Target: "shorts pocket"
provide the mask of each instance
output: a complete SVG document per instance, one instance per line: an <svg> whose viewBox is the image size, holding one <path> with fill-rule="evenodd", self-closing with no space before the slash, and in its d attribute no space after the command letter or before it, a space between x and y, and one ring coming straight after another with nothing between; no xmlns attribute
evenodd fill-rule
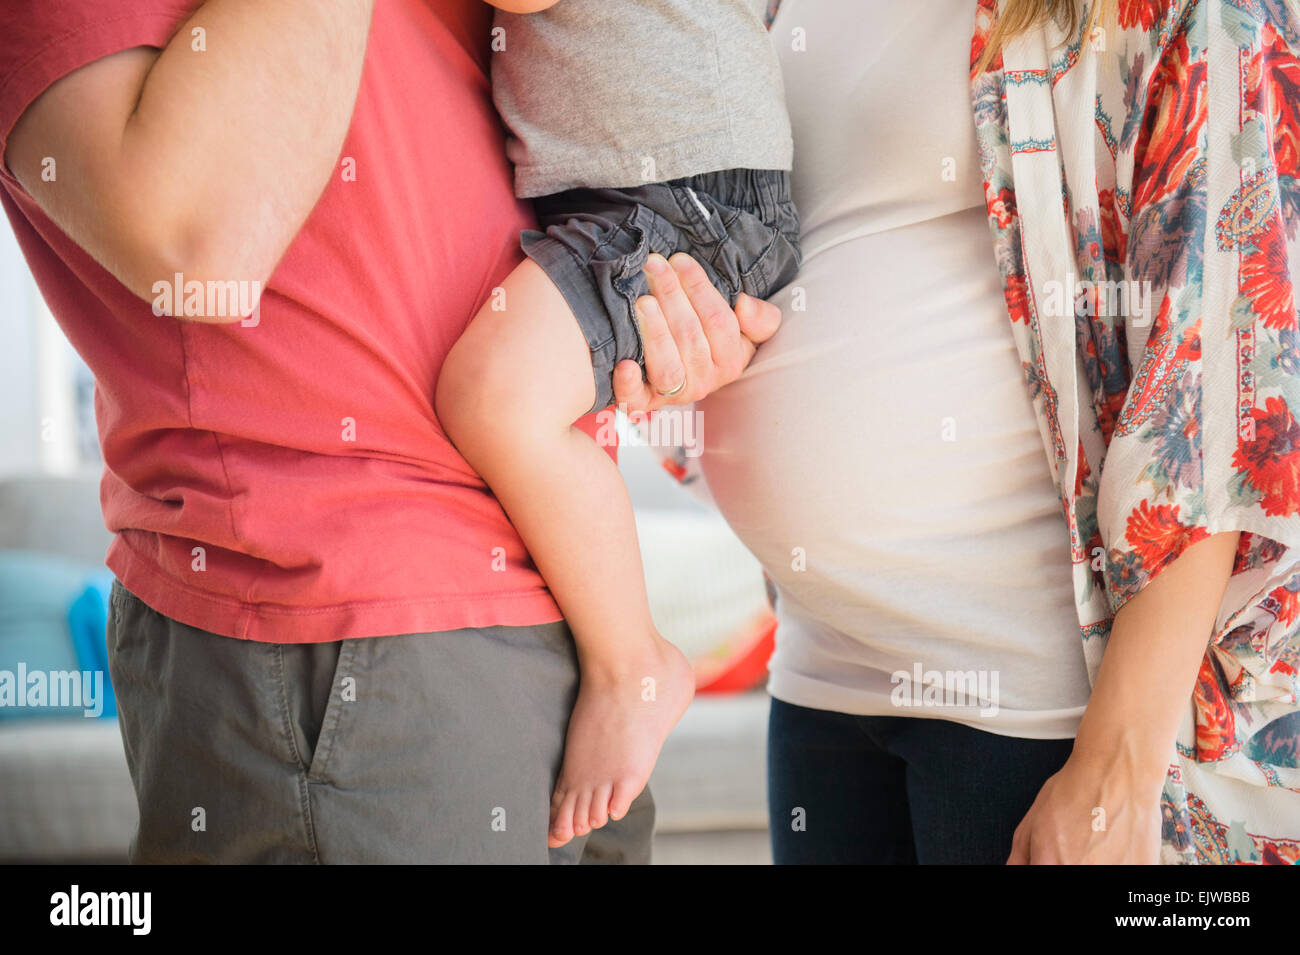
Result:
<svg viewBox="0 0 1300 955"><path fill-rule="evenodd" d="M354 708L359 705L356 678L362 641L366 639L385 639L381 638L351 638L342 641L319 731L305 773L309 782L321 782L328 778L331 756L353 714Z"/></svg>
<svg viewBox="0 0 1300 955"><path fill-rule="evenodd" d="M115 577L110 587L108 620L106 630L106 647L115 654L130 644L143 641L151 624L156 628L160 620L165 624L166 620L131 592Z"/></svg>
<svg viewBox="0 0 1300 955"><path fill-rule="evenodd" d="M767 245L748 268L742 273L740 283L743 291L756 298L767 299L795 279L801 263L801 254L797 243L792 243L783 232L775 231Z"/></svg>
<svg viewBox="0 0 1300 955"><path fill-rule="evenodd" d="M768 217L746 208L721 204L709 197L705 199L714 211L711 224L723 234L710 263L718 275L730 288L720 287L733 304L737 295L742 292L764 300L793 279L799 265L798 242L791 242L784 228L786 216L778 215L775 222L766 221Z"/></svg>

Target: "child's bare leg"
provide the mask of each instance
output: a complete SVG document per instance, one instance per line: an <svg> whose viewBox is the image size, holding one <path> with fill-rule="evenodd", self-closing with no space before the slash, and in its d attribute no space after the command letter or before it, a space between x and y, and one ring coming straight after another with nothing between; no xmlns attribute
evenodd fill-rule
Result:
<svg viewBox="0 0 1300 955"><path fill-rule="evenodd" d="M563 763L552 801L549 843L553 848L625 814L645 785L663 742L694 694L694 676L683 654L656 633L649 611L630 500L613 460L573 423L589 409L595 396L589 348L561 293L538 265L527 259L505 280L505 310L483 308L449 354L438 381L437 417L461 453L490 486L523 539L564 614L575 637L581 672L579 692L569 725Z"/></svg>

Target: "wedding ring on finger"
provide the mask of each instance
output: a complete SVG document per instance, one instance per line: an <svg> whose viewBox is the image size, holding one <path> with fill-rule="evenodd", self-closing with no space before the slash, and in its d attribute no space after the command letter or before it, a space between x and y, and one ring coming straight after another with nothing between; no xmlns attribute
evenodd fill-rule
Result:
<svg viewBox="0 0 1300 955"><path fill-rule="evenodd" d="M676 396L684 390L687 379L684 374L682 381L674 388L668 391L656 389L661 396L670 398Z"/></svg>

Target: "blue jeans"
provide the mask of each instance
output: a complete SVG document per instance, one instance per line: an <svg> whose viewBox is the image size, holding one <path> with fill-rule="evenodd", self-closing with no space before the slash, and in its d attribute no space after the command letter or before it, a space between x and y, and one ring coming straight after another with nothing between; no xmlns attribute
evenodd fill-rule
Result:
<svg viewBox="0 0 1300 955"><path fill-rule="evenodd" d="M773 698L770 711L768 743L768 791L773 853L775 864L1004 864L1010 852L1013 833L1047 779L1060 769L1072 751L1073 739L1026 739L987 733L946 719L885 716L858 716L791 705Z"/></svg>

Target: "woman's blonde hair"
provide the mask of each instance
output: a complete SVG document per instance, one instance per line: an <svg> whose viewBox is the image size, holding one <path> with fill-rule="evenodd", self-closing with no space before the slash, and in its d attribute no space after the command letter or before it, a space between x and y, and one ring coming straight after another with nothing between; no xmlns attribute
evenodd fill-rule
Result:
<svg viewBox="0 0 1300 955"><path fill-rule="evenodd" d="M998 20L977 67L978 72L985 71L1001 51L1007 41L1028 32L1049 18L1058 20L1066 29L1069 36L1073 36L1079 28L1082 13L1080 0L1006 0ZM1087 27L1089 31L1103 23L1114 23L1117 17L1118 0L1096 0L1092 6Z"/></svg>
<svg viewBox="0 0 1300 955"><path fill-rule="evenodd" d="M1045 19L1056 18L1068 30L1067 35L1074 36L1080 25L1082 0L1007 0L977 67L978 72L984 72L997 56L1007 41L1028 32ZM1086 29L1089 33L1097 27L1105 28L1118 23L1118 0L1096 0L1092 5ZM1286 0L1293 13L1300 17L1300 0Z"/></svg>

